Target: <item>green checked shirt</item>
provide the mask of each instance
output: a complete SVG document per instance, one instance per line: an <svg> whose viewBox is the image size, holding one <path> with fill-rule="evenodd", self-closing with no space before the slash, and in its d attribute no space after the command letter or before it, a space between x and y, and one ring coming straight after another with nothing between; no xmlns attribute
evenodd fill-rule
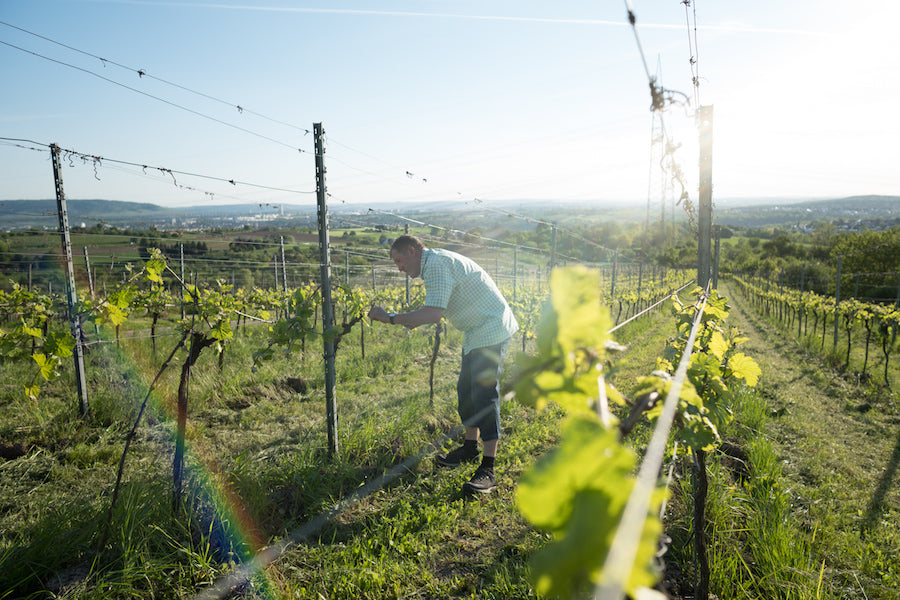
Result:
<svg viewBox="0 0 900 600"><path fill-rule="evenodd" d="M422 257L421 274L426 290L425 306L442 308L446 319L455 327L463 332L463 354L469 353L472 349L497 345L509 339L519 328L512 311L491 277L475 261L451 251L440 249L424 249Z"/></svg>

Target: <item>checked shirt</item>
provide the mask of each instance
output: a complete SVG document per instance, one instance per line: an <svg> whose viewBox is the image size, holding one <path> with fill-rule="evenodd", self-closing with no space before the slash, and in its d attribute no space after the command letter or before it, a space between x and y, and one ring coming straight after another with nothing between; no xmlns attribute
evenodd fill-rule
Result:
<svg viewBox="0 0 900 600"><path fill-rule="evenodd" d="M476 263L470 259L454 252L442 249L424 249L422 257L421 275L426 289L425 306L442 308L446 319L455 327L463 332L463 353L467 355L472 349L497 345L509 339L518 329L518 325L510 308L491 277Z"/></svg>

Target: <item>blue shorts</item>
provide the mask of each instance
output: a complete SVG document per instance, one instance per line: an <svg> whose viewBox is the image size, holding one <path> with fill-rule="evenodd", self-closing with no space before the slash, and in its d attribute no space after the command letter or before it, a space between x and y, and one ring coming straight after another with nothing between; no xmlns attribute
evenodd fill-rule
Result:
<svg viewBox="0 0 900 600"><path fill-rule="evenodd" d="M500 439L499 393L499 380L502 366L509 344L509 340L498 345L474 349L463 355L457 387L458 397L458 412L465 427L476 427L480 429L480 436L483 441Z"/></svg>

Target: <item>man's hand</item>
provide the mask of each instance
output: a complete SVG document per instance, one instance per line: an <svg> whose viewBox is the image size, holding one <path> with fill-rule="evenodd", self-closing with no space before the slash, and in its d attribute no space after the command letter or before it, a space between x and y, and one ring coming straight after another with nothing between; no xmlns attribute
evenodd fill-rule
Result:
<svg viewBox="0 0 900 600"><path fill-rule="evenodd" d="M414 311L395 315L395 324L402 325L408 329L413 329L423 324L436 323L440 321L443 315L443 309L435 307L423 307ZM390 323L390 314L383 308L379 306L375 306L370 309L368 316L374 320L385 323Z"/></svg>
<svg viewBox="0 0 900 600"><path fill-rule="evenodd" d="M374 306L369 310L368 316L373 320L385 323L389 323L390 321L389 314L383 307L379 306Z"/></svg>

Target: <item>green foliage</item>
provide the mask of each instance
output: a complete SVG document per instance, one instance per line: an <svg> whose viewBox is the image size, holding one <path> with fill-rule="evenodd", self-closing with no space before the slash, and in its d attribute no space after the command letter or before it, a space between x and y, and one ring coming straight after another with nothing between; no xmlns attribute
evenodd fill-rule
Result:
<svg viewBox="0 0 900 600"><path fill-rule="evenodd" d="M554 270L551 276L551 293L538 327L538 355L517 354L517 367L528 377L521 377L516 384L516 397L520 401L541 411L551 402L573 412L586 412L594 410L594 403L601 393L601 364L605 356L610 321L607 310L601 305L598 273L581 267Z"/></svg>
<svg viewBox="0 0 900 600"><path fill-rule="evenodd" d="M606 414L605 398L619 398L603 379L603 361L606 357L610 319L601 302L598 273L581 267L554 270L551 276L551 294L539 327L537 356L518 355L518 365L523 374L516 386L516 398L528 405L541 409L552 403L563 407L569 414L559 448L538 463L523 479L517 498L521 512L532 524L553 533L554 541L532 559L533 578L538 592L569 597L603 580L602 568L633 484L634 456L620 443L618 431L609 422L601 423L596 413ZM661 529L657 519L647 516L634 566L625 579L629 593L652 585L658 578L650 562L656 551L656 540Z"/></svg>
<svg viewBox="0 0 900 600"><path fill-rule="evenodd" d="M0 291L0 306L7 306L14 310L17 318L13 327L0 327L0 358L16 359L30 354L32 361L37 368L30 380L23 383L24 396L35 402L40 394L39 378L46 382L51 382L59 376L62 359L72 356L75 341L68 329L57 319L52 299L48 296L37 292L31 292L17 284L13 284L11 292Z"/></svg>
<svg viewBox="0 0 900 600"><path fill-rule="evenodd" d="M614 347L607 332L610 320L600 301L598 274L580 267L555 270L551 277L551 292L539 328L536 357L518 356L518 365L523 375L516 385L516 398L528 405L540 409L552 403L564 408L569 415L559 448L543 459L522 480L517 498L521 512L534 526L550 531L555 540L531 560L537 592L569 598L604 580L603 566L633 486L634 456L622 444L605 405L607 398L625 402L605 381L604 375L611 371L608 349ZM702 298L703 312L697 317L697 305L684 305L676 296L673 309L677 334L667 340L665 356L658 361L661 371L638 379L638 398L666 397L671 390L673 369L686 351L690 351L686 382L681 385L676 420L678 438L691 450L711 450L720 443L720 432L732 419L732 386L738 381L755 386L761 371L755 361L736 349L747 339L723 324L729 309L726 299L714 291ZM661 526L655 516L645 518L635 561L630 572L621 578L632 597L656 583L658 575L651 562ZM663 402L650 402L647 417L653 422L662 414ZM699 317L698 329L691 348L686 347ZM655 503L663 497L659 490Z"/></svg>
<svg viewBox="0 0 900 600"><path fill-rule="evenodd" d="M286 312L286 316L269 326L269 339L266 346L257 350L254 354L254 369L258 368L261 362L273 358L276 346L284 346L286 352L290 352L294 344L303 342L310 336L315 334L315 321L318 307L321 303L321 297L316 286L311 284L295 289L288 299Z"/></svg>
<svg viewBox="0 0 900 600"><path fill-rule="evenodd" d="M843 256L842 270L846 273L862 272L867 273L882 273L900 270L900 229L895 228L890 230L878 231L861 231L839 235L831 250L832 257Z"/></svg>
<svg viewBox="0 0 900 600"><path fill-rule="evenodd" d="M617 431L604 427L593 415L581 414L569 418L564 426L559 446L540 460L522 479L517 489L517 503L522 514L536 527L551 532L555 540L533 556L531 562L536 589L539 594L569 598L576 597L588 587L602 582L602 568L633 485L632 473L635 467L634 453L620 444ZM631 591L654 586L660 574L653 566L657 538L663 529L657 518L649 518L645 523L638 555L626 587ZM661 495L656 500L654 513L658 511Z"/></svg>
<svg viewBox="0 0 900 600"><path fill-rule="evenodd" d="M830 319L831 324L837 323L842 328L846 338L846 348L841 352L846 360L845 367L849 365L854 337L853 332L861 326L864 330L863 338L866 346L866 357L868 357L868 344L873 341L881 346L884 362L883 382L890 388L889 360L897 345L897 334L900 321L900 310L895 306L865 302L854 299L844 299L837 304L834 297L788 289L771 289L742 277L733 277L733 281L740 286L741 291L749 296L760 311L785 321L795 318L801 321L810 315L814 316L816 324L821 320L823 346L827 331L826 324ZM737 364L731 367L738 377L745 374L743 359L738 358ZM748 373L748 384L753 380L753 373ZM795 327L794 332L800 335L800 327Z"/></svg>
<svg viewBox="0 0 900 600"><path fill-rule="evenodd" d="M736 349L747 340L736 328L725 328L724 322L730 309L726 299L713 290L706 299L705 307L691 352L686 381L679 402L680 436L690 449L709 450L718 445L721 431L732 421L733 387L739 380L750 386L756 385L761 371L756 361ZM664 360L660 361L660 368L672 375L686 348L696 310L694 305L686 305L676 298L673 306L678 333L668 340ZM662 410L657 406L647 415L654 419ZM661 392L668 392L668 382L662 386ZM698 287L693 293L698 298L702 292Z"/></svg>
<svg viewBox="0 0 900 600"><path fill-rule="evenodd" d="M341 317L340 327L333 327L323 333L316 330L316 319L322 303L322 295L319 288L311 283L296 290L290 295L284 317L278 320L269 327L269 338L266 346L257 350L254 354L254 369L259 368L261 362L273 358L276 346L282 346L288 354L299 344L303 346L308 339L314 336L324 335L337 346L342 338L358 323L365 317L372 302L368 295L362 290L337 285L332 290L332 311L335 318Z"/></svg>

